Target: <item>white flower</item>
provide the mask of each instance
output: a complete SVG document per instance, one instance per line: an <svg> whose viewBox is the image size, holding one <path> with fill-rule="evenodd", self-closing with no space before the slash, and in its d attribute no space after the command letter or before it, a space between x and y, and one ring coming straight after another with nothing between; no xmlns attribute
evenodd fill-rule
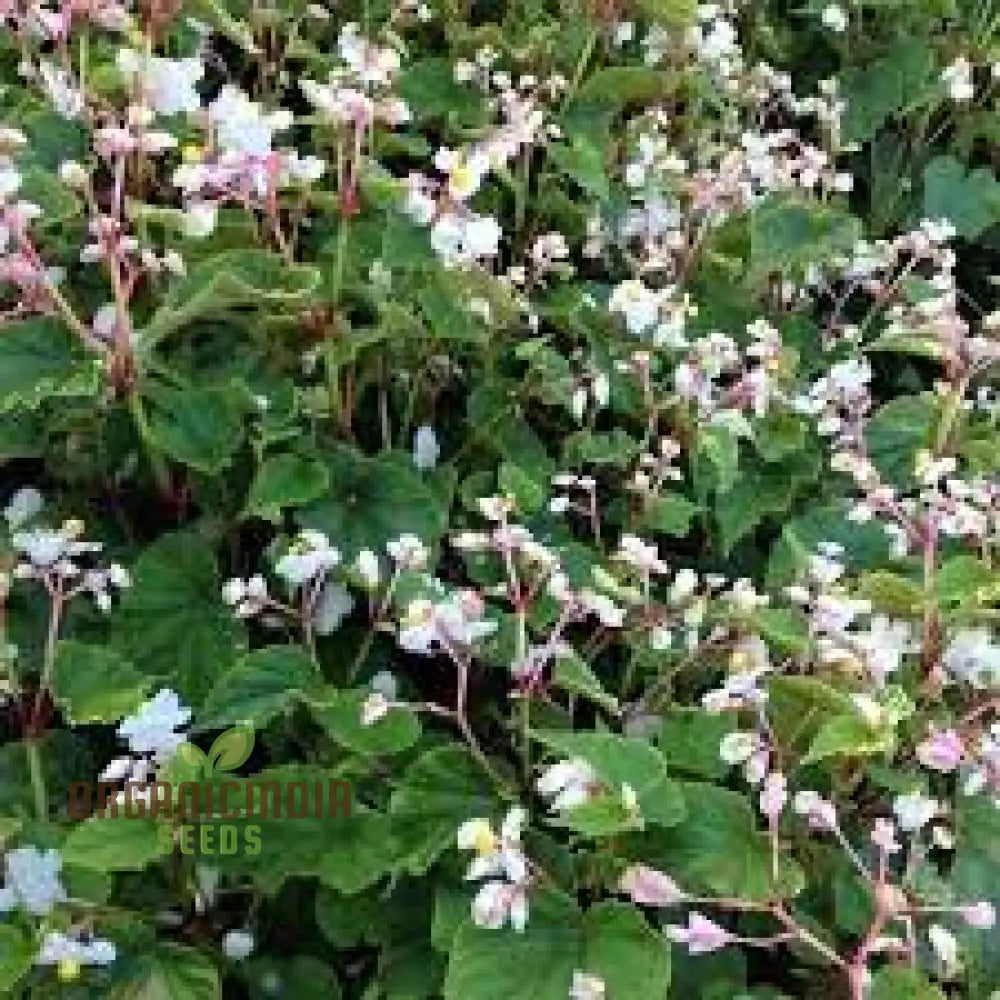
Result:
<svg viewBox="0 0 1000 1000"><path fill-rule="evenodd" d="M893 811L902 830L909 832L919 831L941 812L941 802L927 797L918 791L896 797L893 803Z"/></svg>
<svg viewBox="0 0 1000 1000"><path fill-rule="evenodd" d="M630 279L620 283L612 293L607 306L611 312L621 314L624 318L627 330L634 335L642 335L655 325L660 311L661 295L647 288L638 280Z"/></svg>
<svg viewBox="0 0 1000 1000"><path fill-rule="evenodd" d="M161 689L154 698L143 705L136 714L123 720L117 731L120 738L127 739L133 752L140 754L151 754L161 759L172 754L184 739L183 734L174 731L187 725L191 718L191 710L181 706L178 695L170 689Z"/></svg>
<svg viewBox="0 0 1000 1000"><path fill-rule="evenodd" d="M137 77L143 94L153 111L162 115L173 115L181 113L192 113L200 109L201 101L195 86L202 78L204 70L201 60L194 58L174 60L153 56L144 56L131 49L123 49L118 52L117 62L119 70L127 77Z"/></svg>
<svg viewBox="0 0 1000 1000"><path fill-rule="evenodd" d="M492 634L497 629L497 622L482 618L486 606L481 598L475 591L465 590L436 603L425 599L411 601L401 622L398 638L400 646L411 652L430 655L439 647L447 652L455 647L467 647Z"/></svg>
<svg viewBox="0 0 1000 1000"><path fill-rule="evenodd" d="M432 469L436 466L440 452L440 447L433 427L426 425L422 425L415 432L413 444L413 462L417 469L424 471Z"/></svg>
<svg viewBox="0 0 1000 1000"><path fill-rule="evenodd" d="M722 761L732 766L740 764L747 760L757 747L758 741L756 734L748 732L735 731L728 734L720 740L719 755Z"/></svg>
<svg viewBox="0 0 1000 1000"><path fill-rule="evenodd" d="M387 698L394 701L398 696L398 683L396 677L389 671L383 670L376 673L371 679L370 686L373 691L383 694Z"/></svg>
<svg viewBox="0 0 1000 1000"><path fill-rule="evenodd" d="M552 799L550 805L552 812L561 812L572 809L586 802L592 797L599 782L596 774L590 764L581 758L573 758L551 765L538 780L536 786L541 795Z"/></svg>
<svg viewBox="0 0 1000 1000"><path fill-rule="evenodd" d="M497 881L489 881L482 885L472 904L472 918L477 926L489 929L499 929L509 922L511 927L519 933L524 932L528 919L528 904L524 886Z"/></svg>
<svg viewBox="0 0 1000 1000"><path fill-rule="evenodd" d="M378 586L380 578L380 569L377 555L371 549L361 549L356 558L355 567L365 586L371 590Z"/></svg>
<svg viewBox="0 0 1000 1000"><path fill-rule="evenodd" d="M928 931L928 940L936 956L947 974L955 973L959 966L958 943L955 935L939 924L933 924Z"/></svg>
<svg viewBox="0 0 1000 1000"><path fill-rule="evenodd" d="M51 62L39 61L39 71L45 92L57 113L68 120L80 117L85 105L84 96L71 75L64 69Z"/></svg>
<svg viewBox="0 0 1000 1000"><path fill-rule="evenodd" d="M45 528L36 528L26 532L17 532L12 539L15 549L23 553L34 567L41 569L53 567L67 552L69 539L64 531Z"/></svg>
<svg viewBox="0 0 1000 1000"><path fill-rule="evenodd" d="M67 895L59 877L63 861L57 850L40 850L32 845L8 851L6 858L6 880L4 888L0 892L0 914L18 906L34 916L43 916L49 914L56 904L67 900Z"/></svg>
<svg viewBox="0 0 1000 1000"><path fill-rule="evenodd" d="M38 490L32 487L23 487L14 494L2 512L10 530L15 532L36 517L44 507L44 498Z"/></svg>
<svg viewBox="0 0 1000 1000"><path fill-rule="evenodd" d="M183 225L184 233L187 237L196 239L207 237L215 230L218 212L218 206L214 202L196 201L188 204L183 213Z"/></svg>
<svg viewBox="0 0 1000 1000"><path fill-rule="evenodd" d="M410 534L405 534L387 544L387 551L400 570L420 570L426 565L428 553L426 548L422 542L417 536Z"/></svg>
<svg viewBox="0 0 1000 1000"><path fill-rule="evenodd" d="M316 634L324 636L329 635L339 628L343 621L352 612L354 605L354 601L348 590L339 584L332 584L325 587L313 614L313 623Z"/></svg>
<svg viewBox="0 0 1000 1000"><path fill-rule="evenodd" d="M340 560L340 552L331 546L326 536L320 532L312 530L303 530L298 536L287 553L276 563L275 572L294 588L323 577L332 569L338 565Z"/></svg>
<svg viewBox="0 0 1000 1000"><path fill-rule="evenodd" d="M812 828L822 831L832 831L838 829L838 820L835 806L813 790L804 790L797 793L793 800L793 811L797 814L805 817Z"/></svg>
<svg viewBox="0 0 1000 1000"><path fill-rule="evenodd" d="M972 66L966 58L958 57L941 73L941 79L945 84L952 99L960 102L973 100L974 94L974 86L972 76Z"/></svg>
<svg viewBox="0 0 1000 1000"><path fill-rule="evenodd" d="M255 940L252 934L245 930L234 929L227 932L222 939L222 948L225 955L231 960L238 961L246 959L253 953L255 946Z"/></svg>
<svg viewBox="0 0 1000 1000"><path fill-rule="evenodd" d="M65 161L60 164L59 171L59 176L63 183L72 188L79 189L85 188L89 181L89 176L86 170L79 162L73 161Z"/></svg>
<svg viewBox="0 0 1000 1000"><path fill-rule="evenodd" d="M838 5L834 4L830 4L822 11L822 23L833 31L838 33L842 33L847 29L849 22L846 12Z"/></svg>
<svg viewBox="0 0 1000 1000"><path fill-rule="evenodd" d="M568 1000L604 1000L606 993L605 982L599 977L578 971L574 971Z"/></svg>
<svg viewBox="0 0 1000 1000"><path fill-rule="evenodd" d="M689 568L682 568L678 572L670 588L668 596L671 603L677 605L684 603L694 594L698 586L698 575Z"/></svg>
<svg viewBox="0 0 1000 1000"><path fill-rule="evenodd" d="M993 686L1000 682L1000 645L995 645L989 631L984 628L960 629L954 636L942 655L942 665L955 679L978 686Z"/></svg>
<svg viewBox="0 0 1000 1000"><path fill-rule="evenodd" d="M70 936L58 931L48 931L44 937L41 948L35 960L37 964L48 965L59 965L66 962L72 965L108 965L116 960L116 947L114 943L105 939L92 937L88 939Z"/></svg>
<svg viewBox="0 0 1000 1000"><path fill-rule="evenodd" d="M228 84L223 87L218 96L209 106L209 117L215 131L218 147L224 153L240 154L244 156L262 158L271 152L274 133L288 128L292 122L292 114L285 109L267 113L236 86Z"/></svg>
<svg viewBox="0 0 1000 1000"><path fill-rule="evenodd" d="M477 818L467 821L460 826L457 832L457 846L462 850L472 850L476 853L467 870L465 878L469 880L500 877L517 884L526 882L528 877L528 863L520 847L521 832L527 820L527 813L522 807L513 807L504 818L499 834L495 833L487 819Z"/></svg>
<svg viewBox="0 0 1000 1000"><path fill-rule="evenodd" d="M386 695L378 691L374 691L366 697L361 707L360 722L363 727L370 727L385 717L391 709L391 704Z"/></svg>

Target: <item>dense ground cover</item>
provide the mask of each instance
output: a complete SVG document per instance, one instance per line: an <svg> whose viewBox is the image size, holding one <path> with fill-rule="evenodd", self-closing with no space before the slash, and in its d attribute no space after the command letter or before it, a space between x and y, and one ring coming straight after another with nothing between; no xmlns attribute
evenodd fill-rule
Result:
<svg viewBox="0 0 1000 1000"><path fill-rule="evenodd" d="M293 0L0 0L0 990L15 996L171 1000L247 997L482 1000L987 999L1000 989L994 904L1000 903L1000 578L994 565L1000 510L995 271L1000 195L996 174L1000 11L988 0L908 0L692 3L688 0L348 1L329 6ZM297 806L317 788L350 793L350 809ZM198 817L181 811L183 783L214 803ZM259 816L272 788L285 814ZM116 807L94 815L102 783Z"/></svg>

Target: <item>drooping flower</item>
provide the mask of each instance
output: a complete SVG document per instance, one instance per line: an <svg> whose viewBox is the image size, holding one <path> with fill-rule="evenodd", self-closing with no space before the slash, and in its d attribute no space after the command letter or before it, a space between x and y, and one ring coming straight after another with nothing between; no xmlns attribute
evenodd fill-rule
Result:
<svg viewBox="0 0 1000 1000"><path fill-rule="evenodd" d="M440 452L440 448L434 428L429 425L422 425L415 432L413 444L413 461L416 468L421 471L426 471L432 469L436 466Z"/></svg>
<svg viewBox="0 0 1000 1000"><path fill-rule="evenodd" d="M571 758L552 765L538 778L536 786L540 794L551 799L550 807L553 812L564 812L583 804L592 798L600 784L597 774L586 760L579 758Z"/></svg>
<svg viewBox="0 0 1000 1000"><path fill-rule="evenodd" d="M690 954L694 955L710 953L726 946L735 939L727 930L696 911L691 911L688 916L687 926L671 925L666 926L666 934L672 941L686 945Z"/></svg>
<svg viewBox="0 0 1000 1000"><path fill-rule="evenodd" d="M684 900L686 895L672 878L664 873L641 864L636 864L629 867L622 876L618 887L637 904L662 907L674 905Z"/></svg>

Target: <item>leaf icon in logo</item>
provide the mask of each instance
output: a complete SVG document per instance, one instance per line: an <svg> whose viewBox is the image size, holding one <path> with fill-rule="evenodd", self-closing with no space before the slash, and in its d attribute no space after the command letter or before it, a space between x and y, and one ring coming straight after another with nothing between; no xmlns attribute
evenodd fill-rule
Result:
<svg viewBox="0 0 1000 1000"><path fill-rule="evenodd" d="M216 739L211 748L208 755L215 770L224 771L231 771L236 769L248 759L253 749L255 740L255 732L253 726L249 724L242 724L233 727L223 733Z"/></svg>
<svg viewBox="0 0 1000 1000"><path fill-rule="evenodd" d="M199 770L203 767L206 761L206 755L196 745L186 742L182 742L177 748L177 755L186 765Z"/></svg>

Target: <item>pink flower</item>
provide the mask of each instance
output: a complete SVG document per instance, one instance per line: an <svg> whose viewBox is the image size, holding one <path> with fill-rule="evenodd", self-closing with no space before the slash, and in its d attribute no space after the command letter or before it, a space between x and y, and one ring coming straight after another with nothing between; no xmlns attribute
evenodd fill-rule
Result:
<svg viewBox="0 0 1000 1000"><path fill-rule="evenodd" d="M782 772L774 771L767 775L760 797L759 805L762 813L773 823L779 818L787 800L786 780Z"/></svg>
<svg viewBox="0 0 1000 1000"><path fill-rule="evenodd" d="M897 852L901 846L895 838L896 828L892 821L879 817L875 822L871 836L872 842L886 854L891 854Z"/></svg>
<svg viewBox="0 0 1000 1000"><path fill-rule="evenodd" d="M667 906L676 904L684 899L685 895L673 879L661 872L641 864L631 866L624 874L620 882L620 889L628 895L636 904L655 906Z"/></svg>
<svg viewBox="0 0 1000 1000"><path fill-rule="evenodd" d="M960 907L958 912L968 926L979 929L990 929L995 925L996 915L994 906L986 900Z"/></svg>
<svg viewBox="0 0 1000 1000"><path fill-rule="evenodd" d="M949 773L955 770L965 755L965 748L961 738L955 730L935 730L918 746L916 751L918 759L923 766L944 773Z"/></svg>
<svg viewBox="0 0 1000 1000"><path fill-rule="evenodd" d="M837 829L838 823L836 809L832 803L824 799L817 793L811 790L804 790L796 794L793 804L793 808L796 814L805 816L811 829L823 831L832 831Z"/></svg>
<svg viewBox="0 0 1000 1000"><path fill-rule="evenodd" d="M699 913L691 912L688 916L688 923L686 927L672 925L666 926L666 933L670 940L687 945L689 953L693 955L709 953L723 948L736 939L727 930Z"/></svg>

